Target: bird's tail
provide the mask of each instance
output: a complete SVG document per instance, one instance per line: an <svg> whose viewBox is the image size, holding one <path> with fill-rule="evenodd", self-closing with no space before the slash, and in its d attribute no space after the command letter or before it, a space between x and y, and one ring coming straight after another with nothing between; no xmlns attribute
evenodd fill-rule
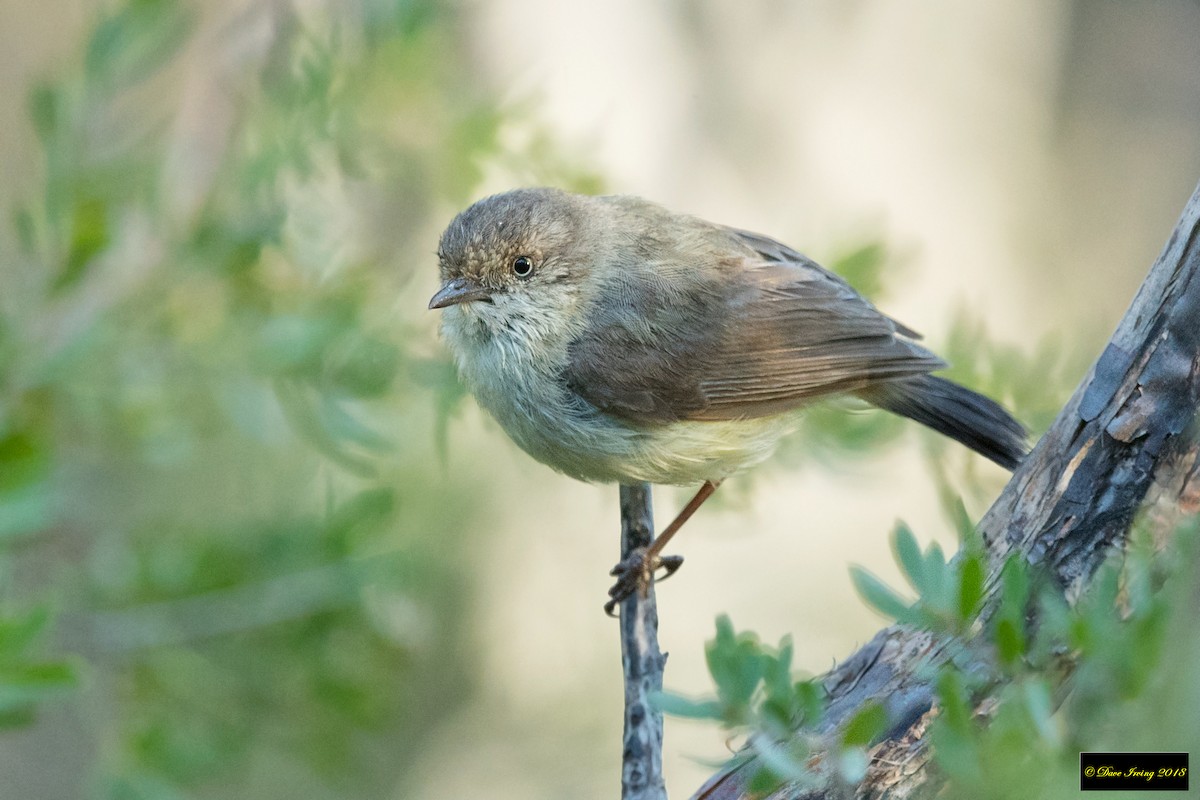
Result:
<svg viewBox="0 0 1200 800"><path fill-rule="evenodd" d="M1015 469L1026 453L1026 430L1005 409L991 399L945 379L928 374L879 383L860 393L862 398L879 407L922 424L954 439L994 462L1010 470Z"/></svg>

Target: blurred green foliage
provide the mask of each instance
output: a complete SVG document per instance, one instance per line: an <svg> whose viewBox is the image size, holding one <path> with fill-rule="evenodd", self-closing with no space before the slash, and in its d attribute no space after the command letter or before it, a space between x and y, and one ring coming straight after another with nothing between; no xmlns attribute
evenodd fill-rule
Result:
<svg viewBox="0 0 1200 800"><path fill-rule="evenodd" d="M945 656L927 664L939 706L929 732L934 768L948 782L938 796L988 799L1063 797L1078 790L1080 751L1193 751L1200 745L1200 727L1194 713L1200 694L1196 666L1200 645L1193 623L1200 586L1200 572L1194 568L1200 548L1200 521L1195 516L1183 522L1162 547L1144 525L1136 529L1128 553L1113 555L1073 605L1018 556L1009 560L1001 570L996 602L981 620L984 567L981 555L970 545L948 563L935 543L922 552L909 528L900 524L892 537L897 562L918 596L911 601L859 568L852 573L863 600L889 618L938 633ZM745 738L747 748L734 759L756 758L751 787L766 794L786 781L801 786L818 784L808 756L824 743L814 734L827 700L820 682L790 675L791 644L786 640L776 649L763 646L752 632L736 633L727 618L721 618L707 652L716 699L691 699L665 693L658 703L669 714L712 721ZM883 708L869 702L842 726L833 760L839 779L854 782L866 775L869 747L889 726Z"/></svg>
<svg viewBox="0 0 1200 800"><path fill-rule="evenodd" d="M13 612L11 616L0 618L0 728L26 725L32 721L38 704L77 686L77 671L71 664L61 660L45 660L39 657L34 649L43 634L51 615L43 607L20 612Z"/></svg>
<svg viewBox="0 0 1200 800"><path fill-rule="evenodd" d="M866 602L887 616L901 622L934 631L958 635L966 634L975 620L984 595L985 559L978 547L964 547L955 558L947 560L939 543L933 542L923 551L909 527L902 522L897 524L892 537L893 552L904 576L916 593L918 599L910 602L869 572L857 566L851 568L851 576L857 590Z"/></svg>
<svg viewBox="0 0 1200 800"><path fill-rule="evenodd" d="M96 19L75 61L31 90L28 110L41 149L42 187L14 210L0 238L0 705L0 726L27 725L53 695L53 719L81 719L97 755L78 780L78 795L105 798L249 797L335 798L391 796L438 723L471 692L468 553L481 490L446 481L429 464L460 390L448 364L433 355L423 301L405 288L414 271L432 271L435 237L446 215L473 195L506 124L525 124L476 90L454 4L421 0L372 0L324 5L248 4L241 10L161 0L110 3ZM579 188L597 185L535 132L526 151L507 155L528 174Z"/></svg>
<svg viewBox="0 0 1200 800"><path fill-rule="evenodd" d="M716 621L716 637L706 644L706 661L716 692L715 698L693 699L671 692L660 692L653 701L665 713L684 718L715 721L730 731L755 733L747 744L759 763L751 785L765 791L787 777L802 781L810 777L805 764L817 742L815 738L803 736L804 729L817 724L825 710L825 693L818 681L809 679L796 680L792 673L793 643L787 637L775 648L762 643L757 635L749 632L736 633L728 616L721 615Z"/></svg>
<svg viewBox="0 0 1200 800"><path fill-rule="evenodd" d="M1200 693L1195 666L1200 644L1192 626L1196 599L1200 594L1200 574L1194 568L1200 540L1200 526L1194 517L1175 531L1165 548L1157 552L1146 530L1137 530L1128 553L1105 564L1080 599L1069 607L1058 592L1041 585L1019 560L1005 567L1000 610L988 627L989 659L972 658L971 670L954 663L942 667L936 686L942 709L931 730L937 768L951 780L949 796L978 798L1059 797L1078 790L1080 751L1129 751L1194 750L1200 743L1200 728L1193 712ZM982 707L977 702L984 692L995 698Z"/></svg>

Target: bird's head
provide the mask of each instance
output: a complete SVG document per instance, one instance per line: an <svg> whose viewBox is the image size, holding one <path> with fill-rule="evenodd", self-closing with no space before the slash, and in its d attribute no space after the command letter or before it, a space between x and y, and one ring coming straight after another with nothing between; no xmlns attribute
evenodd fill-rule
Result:
<svg viewBox="0 0 1200 800"><path fill-rule="evenodd" d="M488 327L536 324L537 317L567 310L588 269L588 260L582 257L581 245L587 220L583 198L559 190L539 188L516 190L482 199L458 215L441 236L438 255L442 286L429 302L430 309L445 309L448 316L473 320Z"/></svg>

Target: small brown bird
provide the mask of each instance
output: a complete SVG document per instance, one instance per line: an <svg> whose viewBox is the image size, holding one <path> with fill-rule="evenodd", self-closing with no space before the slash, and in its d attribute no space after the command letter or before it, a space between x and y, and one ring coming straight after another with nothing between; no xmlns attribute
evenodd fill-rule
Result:
<svg viewBox="0 0 1200 800"><path fill-rule="evenodd" d="M703 484L697 494L651 546L617 565L607 610L636 589L645 587L660 566L672 574L682 559L661 556L662 547L729 474L764 460L797 422L797 410L829 395L850 394L945 434L1006 468L1014 469L1025 453L1025 429L994 401L931 373L946 363L917 343L917 333L878 311L842 279L786 245L767 237L678 214L629 196L589 197L540 188L516 190L483 199L456 216L442 236L438 254L443 285L428 305L444 311L442 330L468 388L526 453L559 471L584 481Z"/></svg>

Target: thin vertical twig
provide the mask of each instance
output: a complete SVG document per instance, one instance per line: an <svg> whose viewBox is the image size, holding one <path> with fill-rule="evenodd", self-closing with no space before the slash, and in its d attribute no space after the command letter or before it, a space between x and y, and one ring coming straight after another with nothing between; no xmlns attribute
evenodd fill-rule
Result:
<svg viewBox="0 0 1200 800"><path fill-rule="evenodd" d="M651 694L662 690L666 657L659 649L657 638L658 620L654 590L652 582L645 595L635 592L620 603L620 628L625 704L622 769L622 800L667 800L662 771L663 717L651 703ZM620 485L621 539L621 561L625 560L635 549L648 547L655 538L650 484Z"/></svg>

